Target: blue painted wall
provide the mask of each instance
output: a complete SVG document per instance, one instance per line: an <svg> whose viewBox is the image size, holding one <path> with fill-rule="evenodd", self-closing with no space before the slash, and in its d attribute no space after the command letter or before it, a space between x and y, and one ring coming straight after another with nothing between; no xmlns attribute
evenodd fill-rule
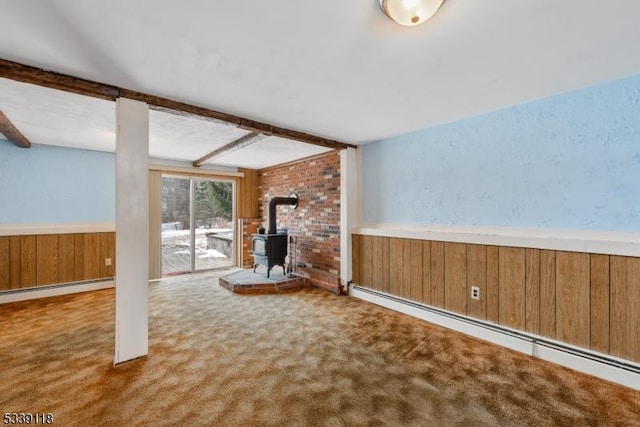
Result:
<svg viewBox="0 0 640 427"><path fill-rule="evenodd" d="M115 155L111 153L38 145L34 145L29 149L22 149L7 141L0 140L0 223L61 223L84 222L115 222Z"/></svg>
<svg viewBox="0 0 640 427"><path fill-rule="evenodd" d="M368 222L410 223L449 225L481 225L629 231L640 231L640 76L635 76L452 123L365 145L362 149L363 181L363 221Z"/></svg>

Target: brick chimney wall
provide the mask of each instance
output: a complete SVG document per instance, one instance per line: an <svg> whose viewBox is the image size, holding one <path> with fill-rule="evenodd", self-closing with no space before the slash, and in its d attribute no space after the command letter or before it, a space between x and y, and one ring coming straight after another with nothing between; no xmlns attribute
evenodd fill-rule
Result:
<svg viewBox="0 0 640 427"><path fill-rule="evenodd" d="M299 202L297 209L293 210L288 206L277 206L277 228L286 228L290 236L297 238L295 259L296 263L304 263L306 267L297 267L297 272L309 278L313 285L336 293L340 292L339 278L340 262L340 159L338 151L326 155L295 163L258 171L258 199L260 216L264 227L268 229L268 205L270 198L278 196L288 196L292 193L298 194Z"/></svg>

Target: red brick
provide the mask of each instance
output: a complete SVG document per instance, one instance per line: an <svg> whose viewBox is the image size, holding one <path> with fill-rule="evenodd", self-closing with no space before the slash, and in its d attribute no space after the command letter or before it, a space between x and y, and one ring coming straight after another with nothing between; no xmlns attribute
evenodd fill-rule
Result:
<svg viewBox="0 0 640 427"><path fill-rule="evenodd" d="M314 269L338 277L330 272L340 271L339 253L340 243L340 214L339 210L340 196L340 157L338 153L331 153L325 156L285 166L265 169L258 172L259 209L262 223L267 227L268 221L268 203L271 198L277 196L288 196L292 192L296 192L299 198L298 209L292 210L286 206L279 206L277 210L278 228L287 228L289 235L297 237L296 262L312 266ZM314 276L309 279L313 285L334 292L334 288L339 289L339 282L322 283L324 279Z"/></svg>

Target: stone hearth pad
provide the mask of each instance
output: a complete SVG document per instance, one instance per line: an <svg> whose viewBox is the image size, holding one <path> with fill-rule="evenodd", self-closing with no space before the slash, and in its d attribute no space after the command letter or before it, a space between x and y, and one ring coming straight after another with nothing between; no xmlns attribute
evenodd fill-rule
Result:
<svg viewBox="0 0 640 427"><path fill-rule="evenodd" d="M310 287L309 283L307 279L302 277L295 277L291 278L286 276L275 268L271 271L270 278L266 278L266 270L259 267L254 274L252 269L245 269L219 278L219 285L235 293L242 294L261 294L270 293L289 292L296 291L304 287Z"/></svg>

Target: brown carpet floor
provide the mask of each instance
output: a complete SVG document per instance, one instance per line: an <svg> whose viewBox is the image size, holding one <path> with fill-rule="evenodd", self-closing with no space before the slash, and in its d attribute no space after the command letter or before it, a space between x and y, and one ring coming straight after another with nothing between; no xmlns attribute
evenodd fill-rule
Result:
<svg viewBox="0 0 640 427"><path fill-rule="evenodd" d="M171 278L150 287L150 356L115 367L111 364L114 344L114 290L109 290L0 305L0 412L52 412L56 425L71 426L165 425L252 426L464 426L637 425L640 418L640 392L602 381L452 332L349 297L339 297L314 289L279 295L239 296L217 286L217 278L221 272Z"/></svg>

